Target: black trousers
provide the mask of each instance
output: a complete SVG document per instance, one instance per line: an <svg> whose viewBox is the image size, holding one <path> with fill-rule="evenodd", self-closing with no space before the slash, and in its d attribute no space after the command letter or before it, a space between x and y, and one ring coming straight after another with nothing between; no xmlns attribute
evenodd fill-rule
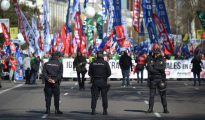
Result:
<svg viewBox="0 0 205 120"><path fill-rule="evenodd" d="M31 72L30 68L27 68L25 71L26 84L30 84L30 77L31 75L30 70Z"/></svg>
<svg viewBox="0 0 205 120"><path fill-rule="evenodd" d="M45 83L45 87L44 90L45 94L46 108L49 109L50 109L51 104L51 100L53 94L54 96L54 105L56 110L59 110L59 106L60 92L60 87L58 83L53 84Z"/></svg>
<svg viewBox="0 0 205 120"><path fill-rule="evenodd" d="M97 101L100 93L101 93L102 101L102 103L103 109L107 109L108 107L107 90L108 92L107 86L98 86L93 84L91 88L91 93L92 97L91 102L91 109L95 109L96 107Z"/></svg>
<svg viewBox="0 0 205 120"><path fill-rule="evenodd" d="M78 81L79 89L84 89L85 87L84 86L85 78L85 74L83 73L77 72L77 77ZM82 80L81 78L80 74L81 76L82 74Z"/></svg>
<svg viewBox="0 0 205 120"><path fill-rule="evenodd" d="M157 89L159 93L161 98L161 102L164 108L167 107L166 92L166 90L161 91L159 87L160 81L156 81L152 80L154 81L150 81L150 87L149 85L150 91L149 105L149 109L150 107L152 109L154 105L154 97L156 93L156 91Z"/></svg>

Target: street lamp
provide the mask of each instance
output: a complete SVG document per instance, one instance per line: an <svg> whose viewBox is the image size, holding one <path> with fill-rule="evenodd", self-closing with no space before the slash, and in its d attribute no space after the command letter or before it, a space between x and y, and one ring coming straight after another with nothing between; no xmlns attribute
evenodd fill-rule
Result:
<svg viewBox="0 0 205 120"><path fill-rule="evenodd" d="M86 6L85 13L86 17L89 18L93 18L95 15L95 9L93 7L89 6L87 8Z"/></svg>
<svg viewBox="0 0 205 120"><path fill-rule="evenodd" d="M10 1L8 0L1 0L1 8L3 11L7 11L10 7Z"/></svg>

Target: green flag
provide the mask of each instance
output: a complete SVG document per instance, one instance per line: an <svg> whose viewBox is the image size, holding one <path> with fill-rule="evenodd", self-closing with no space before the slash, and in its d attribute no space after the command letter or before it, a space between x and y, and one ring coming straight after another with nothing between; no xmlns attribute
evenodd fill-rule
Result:
<svg viewBox="0 0 205 120"><path fill-rule="evenodd" d="M203 29L205 29L205 11L197 11L197 14L202 25Z"/></svg>
<svg viewBox="0 0 205 120"><path fill-rule="evenodd" d="M88 18L86 19L87 31L87 38L88 48L91 46L93 46L93 41L94 37L93 30L93 19L92 18Z"/></svg>
<svg viewBox="0 0 205 120"><path fill-rule="evenodd" d="M99 14L96 14L96 22L97 26L96 24L97 32L97 37L98 39L102 39L103 37L103 18L102 20L103 16Z"/></svg>

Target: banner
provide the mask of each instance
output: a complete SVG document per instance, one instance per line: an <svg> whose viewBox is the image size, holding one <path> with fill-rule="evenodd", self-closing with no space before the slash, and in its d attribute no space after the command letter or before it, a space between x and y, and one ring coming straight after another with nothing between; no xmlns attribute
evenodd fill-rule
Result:
<svg viewBox="0 0 205 120"><path fill-rule="evenodd" d="M173 44L172 43L169 38L168 34L165 28L163 23L162 22L156 14L153 14L153 18L158 29L159 34L162 40L163 44L165 48L165 50L168 50L165 54L169 55L174 52Z"/></svg>
<svg viewBox="0 0 205 120"><path fill-rule="evenodd" d="M4 37L4 45L8 46L9 44L10 46L10 34L8 32L7 28L4 23L1 23L1 26Z"/></svg>
<svg viewBox="0 0 205 120"><path fill-rule="evenodd" d="M115 19L114 18L115 22L115 25L122 25L121 20L121 0L113 0L114 11L114 15Z"/></svg>
<svg viewBox="0 0 205 120"><path fill-rule="evenodd" d="M157 33L156 29L155 24L152 18L153 11L152 10L152 0L143 0L142 3L142 5L144 17L145 22L149 36L149 37L151 41L151 43L157 43L158 41L157 37Z"/></svg>
<svg viewBox="0 0 205 120"><path fill-rule="evenodd" d="M197 11L197 14L200 21L202 25L203 29L205 29L205 11Z"/></svg>
<svg viewBox="0 0 205 120"><path fill-rule="evenodd" d="M190 60L167 60L166 63L166 70L165 68L166 77L167 79L172 78L193 78L193 74L191 71L192 65ZM75 59L63 59L63 77L66 78L77 78L77 74L76 71L73 70L73 60ZM108 78L122 78L122 75L121 70L119 64L119 60L109 60L109 64L111 69L111 76ZM205 78L205 61L201 61L203 62L202 71L200 74L201 76L201 78ZM148 77L147 74L148 74L146 69L144 69L143 73L143 77L146 79ZM132 78L136 79L136 73L132 72L130 72L130 78ZM89 78L88 73L88 71L84 77ZM89 71L89 64L86 64L87 71L88 69ZM135 61L131 61L133 62L133 69L134 67Z"/></svg>
<svg viewBox="0 0 205 120"><path fill-rule="evenodd" d="M138 32L139 32L139 27L140 23L139 25L140 21L140 0L134 0L133 9L133 20L132 24L134 28L135 31Z"/></svg>
<svg viewBox="0 0 205 120"><path fill-rule="evenodd" d="M49 25L49 13L48 0L44 0L43 3L43 24L44 38L44 52L48 52L50 49L50 40L51 42L50 38Z"/></svg>
<svg viewBox="0 0 205 120"><path fill-rule="evenodd" d="M156 11L157 15L161 20L165 27L168 34L171 34L171 31L169 21L166 10L166 6L165 5L164 0L155 0L156 6Z"/></svg>
<svg viewBox="0 0 205 120"><path fill-rule="evenodd" d="M16 38L18 33L20 33L18 31L18 27L11 27L10 30L10 35L11 39L15 39Z"/></svg>

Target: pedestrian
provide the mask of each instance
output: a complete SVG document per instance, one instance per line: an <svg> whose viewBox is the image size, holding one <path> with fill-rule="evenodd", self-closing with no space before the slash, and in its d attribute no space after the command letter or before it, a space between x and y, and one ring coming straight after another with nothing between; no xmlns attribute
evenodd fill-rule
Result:
<svg viewBox="0 0 205 120"><path fill-rule="evenodd" d="M149 83L150 94L149 99L149 108L147 112L148 113L152 113L153 111L154 101L154 97L156 93L156 91L157 89L160 95L161 99L161 100L164 110L163 112L165 113L169 113L169 111L167 109L166 91L166 85L167 87L166 78L165 70L166 66L166 62L164 58L160 53L161 53L160 49L156 49L155 51L154 49L154 56L149 63L148 62L147 68L149 75L150 82Z"/></svg>
<svg viewBox="0 0 205 120"><path fill-rule="evenodd" d="M84 81L85 83L85 75L87 71L86 68L86 63L87 63L86 59L79 50L77 53L77 55L74 60L73 65L75 69L76 67L77 75L78 82L79 88L79 90L85 90ZM81 80L81 76L82 74L82 78Z"/></svg>
<svg viewBox="0 0 205 120"><path fill-rule="evenodd" d="M129 86L130 85L130 81L129 77L130 73L130 69L132 72L132 60L130 56L129 57L126 51L122 51L122 54L120 58L119 63L122 73L123 78L122 85L124 88L125 86L125 81L127 81L126 85Z"/></svg>
<svg viewBox="0 0 205 120"><path fill-rule="evenodd" d="M54 102L55 110L55 114L62 114L64 113L59 110L60 91L60 84L63 72L63 65L58 59L59 54L58 56L56 53L52 53L52 57L49 60L49 61L44 64L43 71L43 77L45 80L45 86L44 90L45 96L46 106L46 110L45 114L50 114L50 110L51 102L52 95L54 95Z"/></svg>
<svg viewBox="0 0 205 120"><path fill-rule="evenodd" d="M143 82L143 73L146 62L146 57L144 53L142 52L138 55L140 56L137 56L135 61L137 65L136 66L137 80L138 84L140 80L142 84ZM139 78L139 74L141 74L140 76Z"/></svg>
<svg viewBox="0 0 205 120"><path fill-rule="evenodd" d="M32 61L31 64L31 74L30 83L32 84L36 84L36 80L38 73L40 65L40 63L41 61L39 56L33 59L33 61L31 60Z"/></svg>
<svg viewBox="0 0 205 120"><path fill-rule="evenodd" d="M24 60L23 59L23 64L25 72L25 77L26 81L25 84L30 84L30 76L31 72L30 74L31 69L30 62L30 58L26 53Z"/></svg>
<svg viewBox="0 0 205 120"><path fill-rule="evenodd" d="M92 99L91 100L91 107L92 111L91 113L92 115L96 114L96 111L95 111L98 98L100 93L101 93L102 99L103 111L103 115L107 115L108 101L107 97L107 93L109 89L110 85L107 84L107 80L108 78L111 74L111 70L109 65L108 62L103 59L103 53L102 51L98 51L97 54L97 59L92 62L89 67L89 70L88 74L91 78L92 83L91 90Z"/></svg>
<svg viewBox="0 0 205 120"><path fill-rule="evenodd" d="M203 64L201 60L201 56L197 55L195 55L193 59L191 61L192 65L192 69L190 70L193 72L194 80L193 78L194 82L194 86L196 86L196 81L198 77L199 87L201 84L200 73L202 70L202 68Z"/></svg>

